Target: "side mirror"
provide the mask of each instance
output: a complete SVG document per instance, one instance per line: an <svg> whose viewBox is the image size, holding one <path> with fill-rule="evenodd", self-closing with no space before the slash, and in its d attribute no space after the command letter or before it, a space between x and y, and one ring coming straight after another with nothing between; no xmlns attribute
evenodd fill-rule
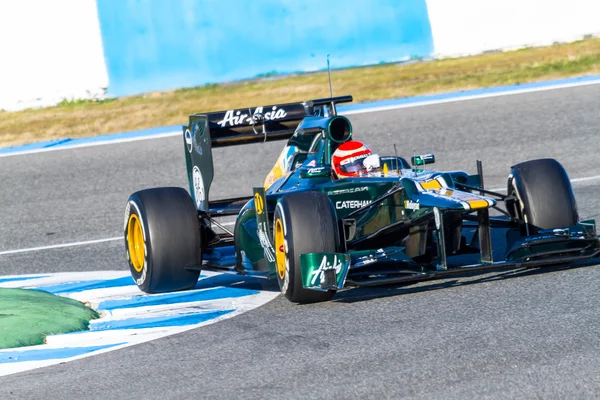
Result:
<svg viewBox="0 0 600 400"><path fill-rule="evenodd" d="M427 154L414 156L411 157L411 164L414 166L418 166L435 163L435 157L433 153L432 153Z"/></svg>

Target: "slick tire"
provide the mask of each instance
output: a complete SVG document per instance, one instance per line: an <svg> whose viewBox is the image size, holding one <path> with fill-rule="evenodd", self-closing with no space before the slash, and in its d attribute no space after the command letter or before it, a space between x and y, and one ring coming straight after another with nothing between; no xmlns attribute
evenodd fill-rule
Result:
<svg viewBox="0 0 600 400"><path fill-rule="evenodd" d="M141 290L147 293L159 293L183 290L193 287L198 281L202 261L201 240L197 212L190 196L183 188L164 187L139 191L131 195L126 206L124 235L128 262L133 279ZM190 271L190 267L198 268Z"/></svg>
<svg viewBox="0 0 600 400"><path fill-rule="evenodd" d="M512 167L511 173L508 178L507 193L514 196L516 200L506 204L509 214L523 222L529 234L534 233L541 229L552 229L576 225L578 218L577 206L571 183L565 170L560 163L553 159L538 159L521 163Z"/></svg>
<svg viewBox="0 0 600 400"><path fill-rule="evenodd" d="M273 227L276 258L276 274L280 289L287 299L295 303L313 303L331 300L336 291L322 292L303 288L301 275L300 254L316 252L336 252L339 241L339 235L335 210L329 198L323 192L299 192L283 196L278 203L275 210Z"/></svg>

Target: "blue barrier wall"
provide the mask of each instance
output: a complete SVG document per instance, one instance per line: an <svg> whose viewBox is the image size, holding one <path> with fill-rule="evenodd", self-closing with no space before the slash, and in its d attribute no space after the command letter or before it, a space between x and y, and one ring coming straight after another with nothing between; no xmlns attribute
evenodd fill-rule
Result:
<svg viewBox="0 0 600 400"><path fill-rule="evenodd" d="M433 40L425 0L257 0L253 1L221 0L96 0L109 79L108 95L119 96L250 78L273 72L282 73L317 70L326 68L326 55L330 54L331 63L334 68L400 61L415 57L430 56L433 52Z"/></svg>

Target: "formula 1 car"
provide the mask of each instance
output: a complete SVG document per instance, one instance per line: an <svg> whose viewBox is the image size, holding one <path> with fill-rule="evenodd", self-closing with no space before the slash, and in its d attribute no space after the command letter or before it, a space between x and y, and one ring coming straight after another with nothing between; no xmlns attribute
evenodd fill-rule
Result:
<svg viewBox="0 0 600 400"><path fill-rule="evenodd" d="M352 138L352 125L346 117L337 114L336 104L353 101L350 95L301 102L191 115L182 132L190 194L182 188L168 187L143 190L131 195L126 205L124 234L128 261L133 278L142 292L155 293L190 289L196 284L201 269L225 271L276 278L283 294L292 302L306 303L330 300L341 288L424 280L487 270L527 268L589 260L600 255L600 244L594 220L579 220L573 191L565 169L554 159L536 159L512 166L508 177L506 194L485 190L481 162L477 161L477 173L426 170L426 166L436 161L433 154L412 156L411 163L395 155L381 156L382 170L377 176L333 179L330 158L336 147ZM212 148L287 139L286 145L262 187L255 187L250 196L220 200L208 200L213 177ZM502 232L502 255L492 248L492 233ZM233 233L218 221L225 216L237 216Z"/></svg>

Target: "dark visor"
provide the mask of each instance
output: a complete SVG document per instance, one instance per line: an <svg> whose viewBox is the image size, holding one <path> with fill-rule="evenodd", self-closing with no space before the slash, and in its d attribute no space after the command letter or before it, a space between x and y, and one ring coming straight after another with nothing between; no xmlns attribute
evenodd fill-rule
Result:
<svg viewBox="0 0 600 400"><path fill-rule="evenodd" d="M362 170L363 168L363 162L367 155L363 155L365 156L360 158L356 159L349 163L341 165L340 166L341 171L345 173L354 173Z"/></svg>

